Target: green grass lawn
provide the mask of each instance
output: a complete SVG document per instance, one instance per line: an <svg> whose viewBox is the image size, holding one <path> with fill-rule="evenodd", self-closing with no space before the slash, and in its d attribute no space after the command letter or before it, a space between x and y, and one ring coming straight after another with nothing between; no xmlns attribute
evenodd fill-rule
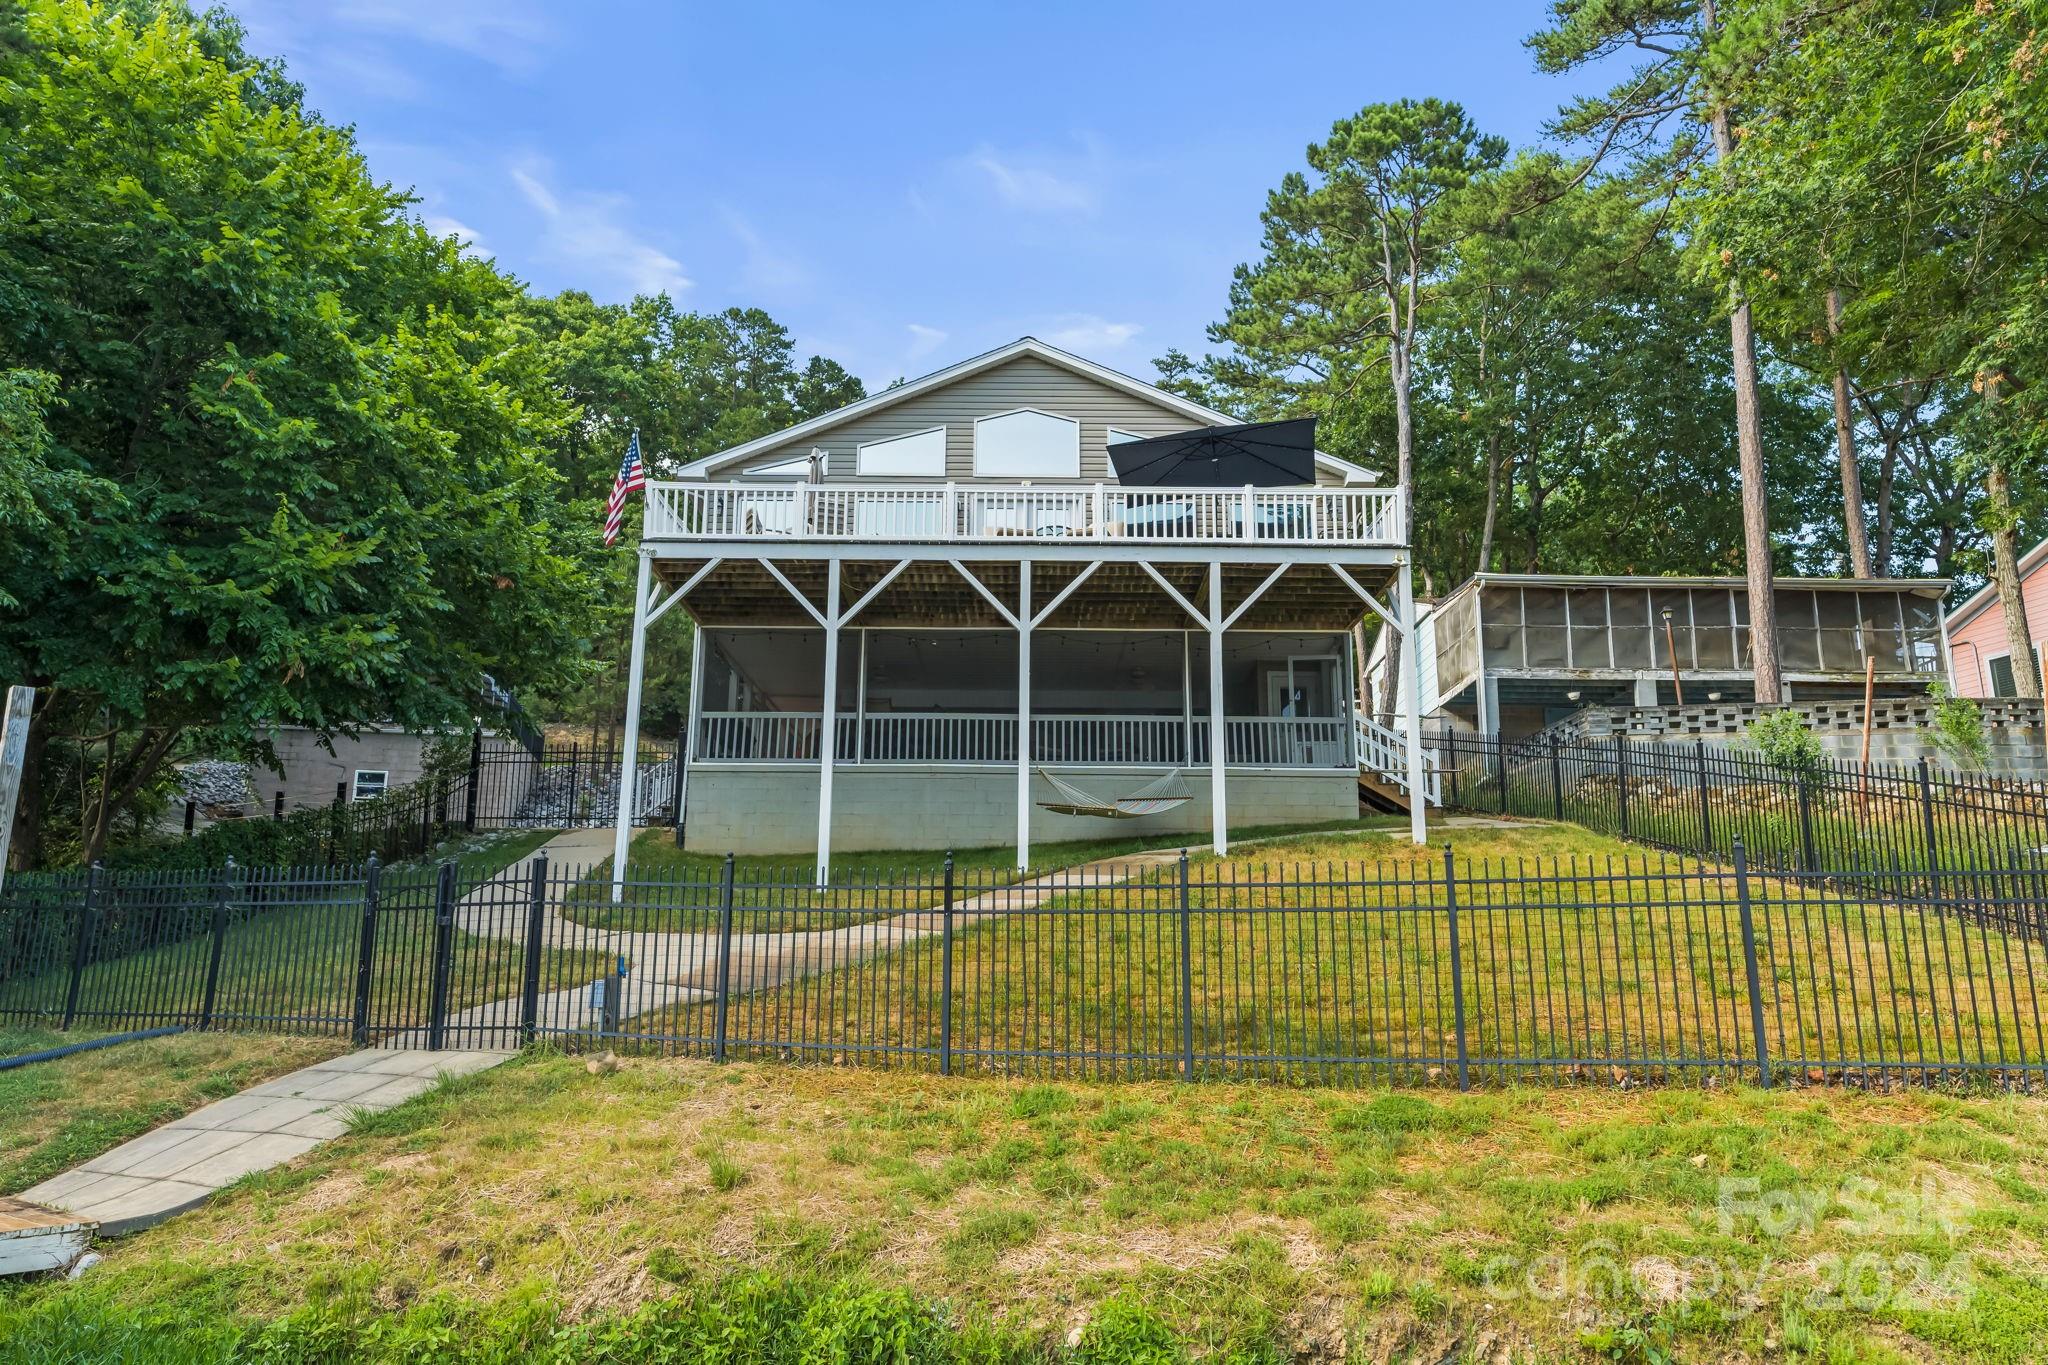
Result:
<svg viewBox="0 0 2048 1365"><path fill-rule="evenodd" d="M814 862L803 857L751 855L734 859L738 904L775 910L774 927L784 931L829 928L941 903L945 851L888 850L835 853L832 862L832 891L816 891ZM563 915L580 924L639 932L712 930L717 928L724 856L677 849L668 831L650 830L637 836L632 847L627 898L617 906L610 899L611 859L594 866L564 903ZM1044 844L1034 847L1032 872L1018 872L1014 845L954 850L956 885L987 887L1088 862L1152 851L1201 847L1206 835L1182 833ZM1337 824L1256 827L1233 833L1238 843L1313 833L1406 827L1402 817L1374 817Z"/></svg>
<svg viewBox="0 0 2048 1365"><path fill-rule="evenodd" d="M1396 834L1341 834L1192 860L1187 934L1188 1030L1183 1041L1177 870L1152 868L1119 885L1068 889L1044 906L962 920L953 934L950 1035L942 1035L943 951L934 920L917 921L927 936L840 967L846 956L814 941L797 948L800 976L763 989L748 962L737 967L727 1029L732 1046L933 1065L948 1037L956 1065L1008 1071L1050 1068L1120 1077L1170 1075L1191 1043L1198 1073L1299 1081L1424 1080L1455 1065L1456 1014L1441 847L1417 849ZM1722 868L1630 847L1566 825L1454 830L1467 1053L1481 1074L1534 1058L1608 1068L1659 1079L1754 1076L1754 1042L1734 880ZM1758 877L1751 880L1767 1051L1778 1068L1838 1080L1851 1062L2039 1064L2048 1054L2038 996L2048 993L2048 951L2032 940L1879 896ZM714 1010L706 1003L636 1020L637 1033L699 1043L712 1035ZM736 933L773 931L789 912L767 906L736 911Z"/></svg>
<svg viewBox="0 0 2048 1365"><path fill-rule="evenodd" d="M13 1194L214 1100L345 1050L345 1040L189 1033L123 1044L0 1072L0 1194ZM0 1031L0 1055L16 1055L90 1039L93 1032L9 1027Z"/></svg>
<svg viewBox="0 0 2048 1365"><path fill-rule="evenodd" d="M630 1060L610 1076L543 1052L423 1099L169 1224L107 1247L108 1260L83 1279L0 1290L0 1336L32 1362L91 1346L95 1360L676 1360L1281 1361L2033 1360L2048 1325L2048 1102L2033 1097L1597 1086L1392 1094L1165 1083L1056 1085L1001 1078L951 1079L843 1068ZM697 1322L722 1348L665 1345Z"/></svg>

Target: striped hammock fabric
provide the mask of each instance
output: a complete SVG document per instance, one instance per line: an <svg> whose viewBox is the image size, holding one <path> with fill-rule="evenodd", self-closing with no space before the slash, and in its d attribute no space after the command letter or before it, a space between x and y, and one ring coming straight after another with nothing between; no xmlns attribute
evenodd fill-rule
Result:
<svg viewBox="0 0 2048 1365"><path fill-rule="evenodd" d="M1046 769L1040 767L1039 774L1062 799L1036 803L1042 808L1058 814L1116 819L1136 818L1172 810L1193 798L1181 771L1176 770L1123 798L1105 801L1065 781Z"/></svg>

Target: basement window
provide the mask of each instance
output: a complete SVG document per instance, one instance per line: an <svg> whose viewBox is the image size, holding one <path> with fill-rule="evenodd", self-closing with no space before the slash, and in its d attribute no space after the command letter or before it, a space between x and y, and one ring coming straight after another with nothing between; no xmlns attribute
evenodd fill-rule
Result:
<svg viewBox="0 0 2048 1365"><path fill-rule="evenodd" d="M355 770L352 791L352 799L361 800L383 795L389 788L389 770Z"/></svg>

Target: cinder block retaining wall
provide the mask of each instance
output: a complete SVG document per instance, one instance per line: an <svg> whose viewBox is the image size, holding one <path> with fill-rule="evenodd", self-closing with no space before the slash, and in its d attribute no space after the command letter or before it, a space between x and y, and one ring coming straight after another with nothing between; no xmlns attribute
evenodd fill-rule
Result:
<svg viewBox="0 0 2048 1365"><path fill-rule="evenodd" d="M1768 710L1791 709L1819 736L1829 759L1854 763L1860 756L1864 707L1860 699L1769 707L1748 703L1715 703L1701 706L1588 708L1550 727L1542 738L1555 734L1565 744L1604 740L1621 733L1639 739L1690 743L1697 738L1724 745L1741 737L1747 725ZM2042 704L2036 700L1997 699L1980 702L1991 751L1983 769L1988 775L2040 780L2048 777L2048 730L2044 730ZM1914 698L1876 701L1873 705L1870 756L1874 763L1913 764L1923 757L1936 764L1946 761L1926 738L1933 722L1933 701Z"/></svg>
<svg viewBox="0 0 2048 1365"><path fill-rule="evenodd" d="M1015 844L1016 778L1014 769L893 766L844 767L835 771L833 845L838 850L967 848ZM698 851L767 854L812 852L816 846L818 771L798 765L722 765L693 768L688 778L685 847ZM1230 823L1237 828L1354 819L1359 809L1355 777L1337 770L1329 773L1231 773L1227 783ZM1033 807L1031 831L1034 843L1180 832L1206 837L1211 813L1207 771L1186 775L1194 798L1175 810L1127 821L1065 816ZM1158 771L1089 770L1061 776L1104 800L1124 796L1157 779ZM1032 801L1057 799L1049 786L1034 774Z"/></svg>

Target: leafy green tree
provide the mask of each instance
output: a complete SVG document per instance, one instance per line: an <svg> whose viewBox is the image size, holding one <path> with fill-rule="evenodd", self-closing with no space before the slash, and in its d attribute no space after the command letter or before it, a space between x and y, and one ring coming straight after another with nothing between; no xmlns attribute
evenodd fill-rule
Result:
<svg viewBox="0 0 2048 1365"><path fill-rule="evenodd" d="M2048 81L2042 81L2039 7L1958 0L1929 4L1876 0L1820 7L1783 0L1753 0L1714 42L1713 60L1742 115L1737 150L1697 203L1700 234L1795 345L1803 320L1795 300L1834 295L1826 336L1845 380L1885 446L1886 475L1900 452L1917 462L1920 488L1932 498L1949 555L1967 566L1977 551L1954 545L1955 520L1969 516L1990 543L1986 566L2007 608L2017 684L2024 695L2039 695L2019 592L2017 564L2023 524L2043 519L2048 408L2040 384L2048 354L2042 299L2048 275L2048 221L2038 208L2048 192ZM1878 540L1888 550L1886 489L1881 483Z"/></svg>
<svg viewBox="0 0 2048 1365"><path fill-rule="evenodd" d="M71 848L88 859L102 849L120 811L189 736L263 757L276 726L299 723L332 732L383 719L421 728L469 721L486 673L514 690L555 685L575 669L570 624L589 608L589 581L568 549L555 475L542 456L574 414L554 390L536 339L513 322L520 286L417 226L402 196L373 181L347 133L308 119L260 71L222 59L222 30L194 24L183 11L30 0L0 75L0 369L46 374L13 409L38 408L45 439L10 416L57 478L37 481L37 511L65 533L0 535L0 672L43 690L30 738L32 761L58 740L99 754ZM43 847L40 802L24 799L13 846L22 861L65 850Z"/></svg>
<svg viewBox="0 0 2048 1365"><path fill-rule="evenodd" d="M547 455L571 493L570 523L589 530L577 543L578 560L603 587L601 605L580 623L577 650L592 666L567 692L544 700L551 715L587 724L592 747L610 748L622 721L638 509L630 509L618 545L604 548L597 534L605 499L630 436L638 430L651 474L672 473L682 465L865 397L861 382L829 358L813 357L799 365L787 330L758 308L700 314L677 310L667 295L641 296L625 304L600 304L578 291L527 301L524 314L544 345L549 371L582 416L560 430ZM682 616L673 616L650 639L643 716L658 731L680 726L686 708L691 635Z"/></svg>
<svg viewBox="0 0 2048 1365"><path fill-rule="evenodd" d="M1540 70L1557 74L1628 57L1636 59L1627 76L1604 94L1581 97L1564 107L1552 131L1592 147L1588 169L1610 159L1621 161L1646 195L1670 199L1692 193L1732 156L1735 138L1726 73L1708 59L1709 45L1721 28L1716 0L1552 0L1552 25L1529 39ZM1781 692L1776 642L1772 544L1762 405L1762 381L1752 309L1736 273L1727 274L1729 330L1743 509L1744 543L1755 694L1760 702L1778 702Z"/></svg>

